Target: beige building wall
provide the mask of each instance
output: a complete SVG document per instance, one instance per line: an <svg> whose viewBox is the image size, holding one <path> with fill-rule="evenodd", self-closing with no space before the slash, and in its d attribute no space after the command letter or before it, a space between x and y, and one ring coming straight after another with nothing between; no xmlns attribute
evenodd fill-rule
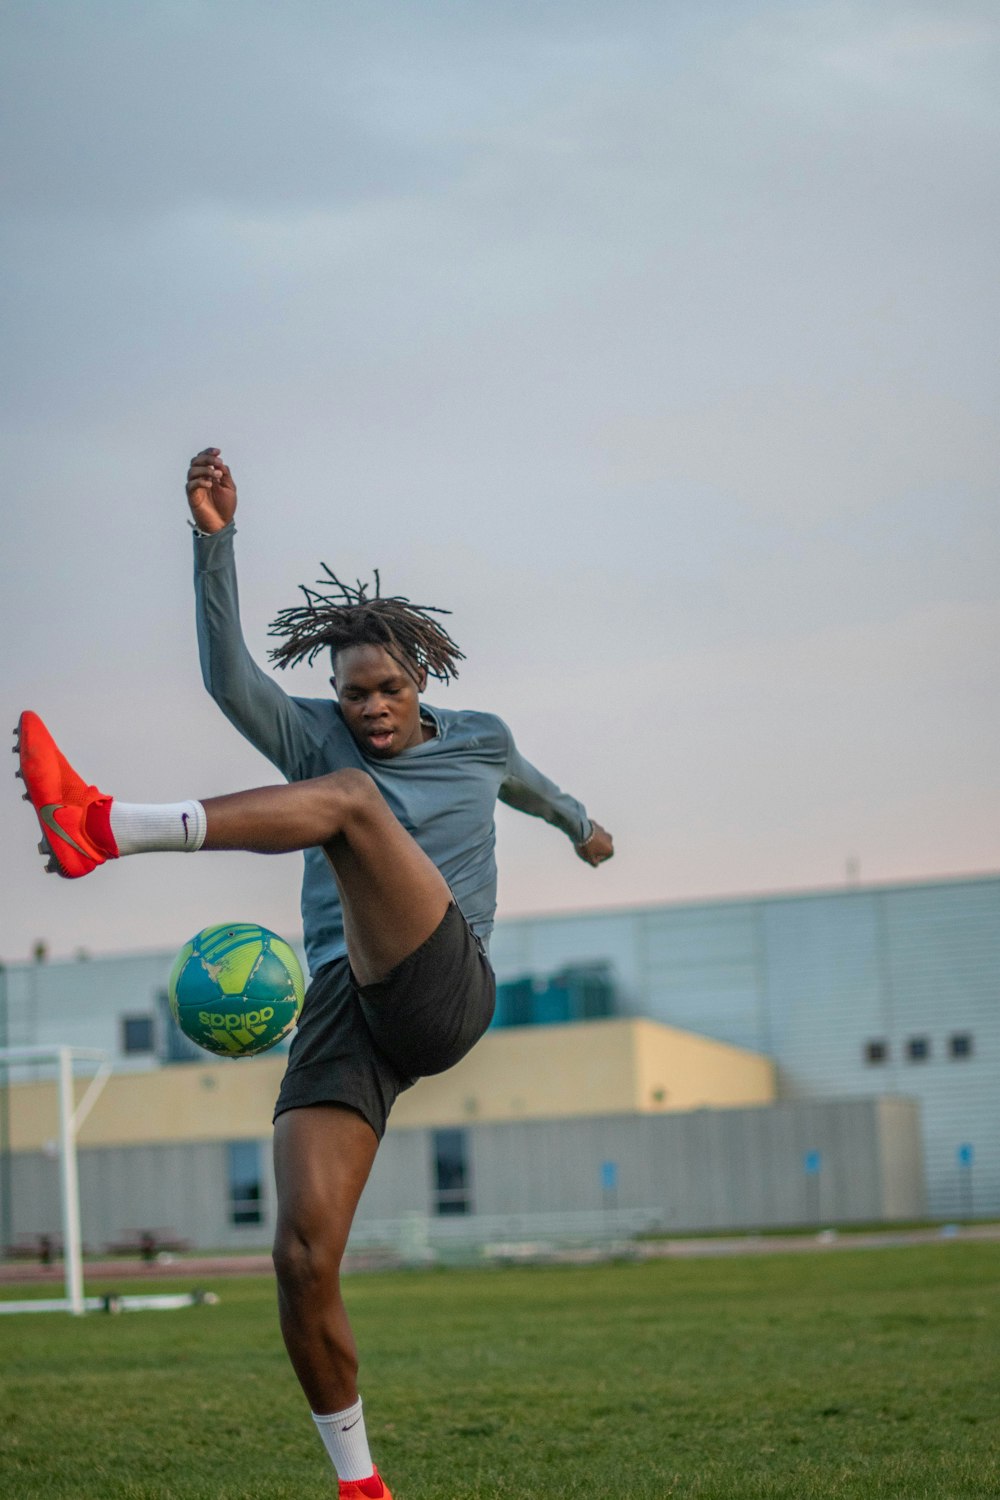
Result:
<svg viewBox="0 0 1000 1500"><path fill-rule="evenodd" d="M571 1024L501 1029L491 1033L457 1066L444 1075L423 1081L397 1101L391 1120L395 1127L455 1125L477 1120L493 1122L671 1111L772 1103L776 1092L774 1063L763 1056L647 1020L609 1019Z"/></svg>
<svg viewBox="0 0 1000 1500"><path fill-rule="evenodd" d="M226 1140L265 1136L270 1132L273 1104L285 1064L285 1058L221 1061L217 1064L181 1064L141 1073L112 1074L79 1132L78 1145L82 1147ZM40 1150L58 1138L58 1100L55 1081L14 1084L10 1090L11 1145L14 1151ZM88 1079L82 1075L75 1081L77 1101L84 1095Z"/></svg>
<svg viewBox="0 0 1000 1500"><path fill-rule="evenodd" d="M675 1111L772 1103L775 1098L775 1069L769 1058L647 1020L611 1019L573 1024L502 1029L489 1033L455 1069L422 1081L399 1097L389 1128L434 1127L473 1123ZM261 1138L270 1133L272 1109L286 1061L283 1056L212 1064L181 1064L143 1073L118 1074L110 1078L78 1136L80 1147ZM15 1084L11 1090L11 1146L17 1152L43 1149L58 1136L58 1106L55 1082ZM85 1092L86 1078L77 1080L77 1099Z"/></svg>
<svg viewBox="0 0 1000 1500"><path fill-rule="evenodd" d="M635 1110L687 1111L704 1107L729 1108L775 1102L777 1086L775 1063L767 1056L648 1020L632 1022L635 1029L636 1086Z"/></svg>

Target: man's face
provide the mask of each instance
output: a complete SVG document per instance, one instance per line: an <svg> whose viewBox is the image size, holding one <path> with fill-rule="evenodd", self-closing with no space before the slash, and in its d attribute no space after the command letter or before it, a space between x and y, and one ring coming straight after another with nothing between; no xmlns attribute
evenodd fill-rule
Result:
<svg viewBox="0 0 1000 1500"><path fill-rule="evenodd" d="M390 758L422 742L423 738L420 715L418 684L382 646L362 645L345 648L335 657L333 682L344 718L353 737L369 755L379 758Z"/></svg>

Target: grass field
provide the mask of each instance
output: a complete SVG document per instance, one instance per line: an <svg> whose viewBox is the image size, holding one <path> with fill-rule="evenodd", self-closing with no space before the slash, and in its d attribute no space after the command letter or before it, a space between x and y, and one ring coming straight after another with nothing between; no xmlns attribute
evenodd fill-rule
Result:
<svg viewBox="0 0 1000 1500"><path fill-rule="evenodd" d="M612 1497L616 1500L869 1497L933 1500L1000 1496L1000 1247L952 1243L928 1247L560 1268L370 1274L352 1278L347 1291L363 1355L362 1385L375 1457L400 1500L469 1500ZM217 1307L71 1319L63 1313L0 1318L0 1491L6 1500L315 1500L334 1494L329 1468L280 1346L270 1282L234 1279L211 1284L223 1299Z"/></svg>

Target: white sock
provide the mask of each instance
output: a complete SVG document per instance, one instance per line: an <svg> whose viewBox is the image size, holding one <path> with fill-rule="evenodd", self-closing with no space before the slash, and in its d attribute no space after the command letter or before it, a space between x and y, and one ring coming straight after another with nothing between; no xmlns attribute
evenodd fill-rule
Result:
<svg viewBox="0 0 1000 1500"><path fill-rule="evenodd" d="M342 1411L326 1415L312 1414L319 1432L340 1480L360 1480L370 1478L375 1470L370 1454L360 1396L355 1404Z"/></svg>
<svg viewBox="0 0 1000 1500"><path fill-rule="evenodd" d="M172 804L128 804L113 798L110 808L110 825L120 855L157 851L173 851L194 852L202 847L207 831L207 818L202 804L196 800Z"/></svg>

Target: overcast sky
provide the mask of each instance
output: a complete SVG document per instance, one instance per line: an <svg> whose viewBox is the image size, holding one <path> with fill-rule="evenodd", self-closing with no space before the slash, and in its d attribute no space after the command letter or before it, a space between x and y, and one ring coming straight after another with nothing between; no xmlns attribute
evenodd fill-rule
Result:
<svg viewBox="0 0 1000 1500"><path fill-rule="evenodd" d="M459 681L429 700L500 711L524 752L616 834L617 859L595 873L554 830L500 809L501 915L840 885L854 860L863 880L904 880L998 869L998 692L998 9L995 3L670 3L522 0L282 0L8 0L0 20L4 472L3 707L11 729L24 706L42 712L85 777L127 800L175 800L278 779L204 694L196 660L183 478L189 455L209 442L221 446L241 487L238 548L246 635L263 661L267 623L326 562L352 579L380 568L385 589L454 610L449 626L468 656ZM43 876L32 819L13 781L1 805L0 958L21 959L43 938L54 955L176 946L205 923L244 917L297 934L299 856L165 855L131 859L74 884ZM326 671L288 673L291 691L324 693Z"/></svg>

